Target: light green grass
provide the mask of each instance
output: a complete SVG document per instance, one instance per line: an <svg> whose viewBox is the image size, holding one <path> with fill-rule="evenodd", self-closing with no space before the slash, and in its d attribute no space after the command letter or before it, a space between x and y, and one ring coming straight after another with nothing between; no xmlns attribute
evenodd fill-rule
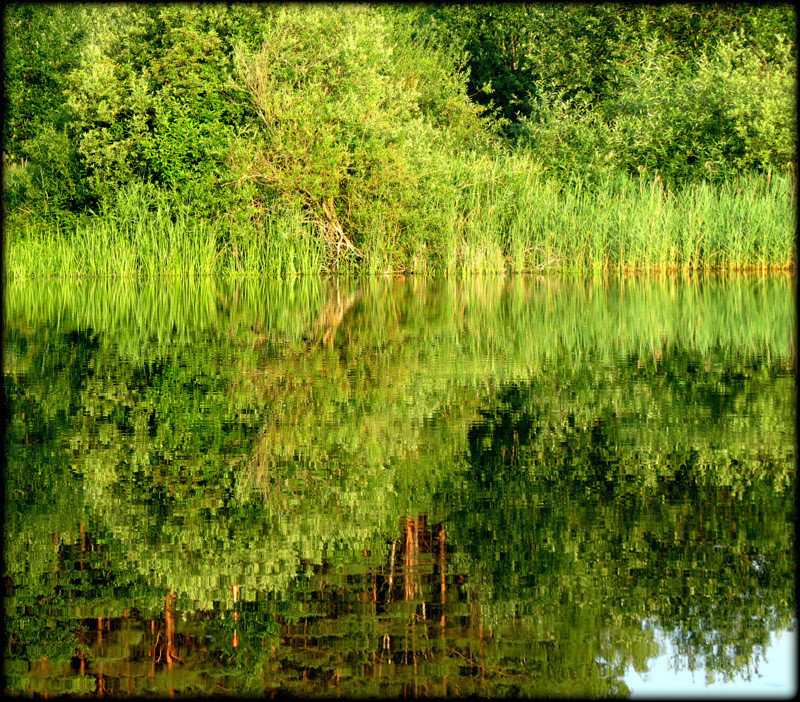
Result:
<svg viewBox="0 0 800 702"><path fill-rule="evenodd" d="M37 276L66 278L95 277L149 278L230 275L241 277L257 275L291 275L318 270L321 265L321 248L312 231L297 213L287 212L283 217L270 219L260 228L238 229L227 216L221 216L214 220L193 216L191 203L186 200L174 200L148 189L134 186L120 193L113 209L101 216L84 217L67 230L58 223L48 226L34 220L10 226L11 234L7 239L5 270L9 277Z"/></svg>
<svg viewBox="0 0 800 702"><path fill-rule="evenodd" d="M453 231L447 268L492 270L500 257L505 271L617 269L756 269L791 268L794 264L794 189L789 177L771 175L742 176L720 185L697 183L669 192L659 182L614 173L598 184L577 181L567 185L537 173L535 164L513 155L506 161L460 163L454 180L468 181L456 190Z"/></svg>
<svg viewBox="0 0 800 702"><path fill-rule="evenodd" d="M287 276L328 272L377 274L406 273L502 273L556 271L793 269L794 265L794 186L789 176L775 174L742 176L718 185L698 182L670 192L660 182L611 173L602 183L562 182L542 173L534 162L518 153L496 158L455 156L447 160L446 187L429 196L426 207L438 213L440 225L434 232L410 220L407 231L388 231L378 216L371 220L371 231L348 233L364 253L363 259L337 257L320 235L313 217L296 209L239 222L226 213L212 219L193 216L192 202L133 185L123 192L111 210L67 225L15 219L7 221L5 271L8 277L124 277L133 278L229 276Z"/></svg>

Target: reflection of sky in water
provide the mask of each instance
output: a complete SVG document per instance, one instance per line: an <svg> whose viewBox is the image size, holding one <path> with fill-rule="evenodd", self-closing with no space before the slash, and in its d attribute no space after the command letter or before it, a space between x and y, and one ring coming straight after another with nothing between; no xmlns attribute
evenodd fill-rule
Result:
<svg viewBox="0 0 800 702"><path fill-rule="evenodd" d="M718 676L712 684L707 685L703 666L694 672L687 669L674 670L674 648L665 639L662 632L656 631L656 636L662 649L662 654L649 662L649 673L639 674L631 666L623 679L631 691L631 698L664 697L728 698L733 697L759 698L766 697L785 699L794 697L797 690L797 665L796 630L772 633L770 643L757 665L758 673L754 671L749 681L739 676L725 683Z"/></svg>

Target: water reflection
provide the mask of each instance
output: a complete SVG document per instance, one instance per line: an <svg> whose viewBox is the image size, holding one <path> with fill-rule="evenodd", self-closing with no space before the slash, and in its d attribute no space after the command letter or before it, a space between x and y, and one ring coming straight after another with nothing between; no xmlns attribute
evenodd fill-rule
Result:
<svg viewBox="0 0 800 702"><path fill-rule="evenodd" d="M748 698L793 699L797 692L797 679L796 622L792 622L792 631L773 633L765 650L754 658L753 664L736 673L732 679L715 679L715 674L702 667L693 670L681 660L680 656L671 645L668 638L661 633L659 637L663 642L663 653L657 658L649 661L649 671L643 675L631 669L627 672L625 680L632 692L631 698L662 698L666 697L683 698L691 697L720 698Z"/></svg>
<svg viewBox="0 0 800 702"><path fill-rule="evenodd" d="M685 664L731 679L754 662L774 632L789 629L794 612L794 320L788 279L582 281L490 278L460 281L310 281L196 285L11 284L6 291L4 390L10 413L6 431L6 685L16 693L253 694L289 691L303 696L628 695L628 670L644 671L668 646L679 652Z"/></svg>

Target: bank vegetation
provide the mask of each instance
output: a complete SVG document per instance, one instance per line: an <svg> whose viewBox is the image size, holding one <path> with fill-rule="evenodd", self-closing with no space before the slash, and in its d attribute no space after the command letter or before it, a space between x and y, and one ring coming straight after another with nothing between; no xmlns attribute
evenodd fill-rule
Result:
<svg viewBox="0 0 800 702"><path fill-rule="evenodd" d="M794 267L796 23L791 6L722 5L333 5L213 4L11 5L4 14L7 113L4 125L5 272L9 276L245 276L361 272L374 274L622 269L770 269Z"/></svg>

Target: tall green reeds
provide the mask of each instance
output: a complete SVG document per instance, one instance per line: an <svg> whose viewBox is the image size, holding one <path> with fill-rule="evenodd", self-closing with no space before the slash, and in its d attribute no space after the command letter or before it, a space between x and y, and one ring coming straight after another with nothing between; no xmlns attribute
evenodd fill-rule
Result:
<svg viewBox="0 0 800 702"><path fill-rule="evenodd" d="M6 227L5 273L11 277L123 277L136 278L225 276L299 275L329 272L396 273L489 273L620 270L699 270L786 269L794 267L794 185L791 176L775 174L741 176L719 185L701 182L670 190L656 177L611 174L601 181L560 181L545 173L527 156L513 153L494 157L471 155L449 155L438 175L444 185L423 194L419 222L409 218L403 231L383 225L380 215L362 217L371 229L358 233L364 258L335 256L336 269L329 269L331 243L321 233L313 214L296 207L258 218L223 212L213 218L193 215L192 201L142 186L127 187L108 211L67 224L29 220ZM437 213L437 227L431 227L430 211Z"/></svg>
<svg viewBox="0 0 800 702"><path fill-rule="evenodd" d="M776 174L740 176L722 185L695 183L669 191L657 177L631 177L621 173L611 174L598 182L576 180L564 183L542 174L535 163L524 156L510 155L504 160L453 162L454 197L448 268L455 270L475 268L488 271L501 260L504 271L627 269L754 269L789 268L794 265L794 190L790 177Z"/></svg>
<svg viewBox="0 0 800 702"><path fill-rule="evenodd" d="M259 227L238 225L233 217L224 214L214 219L195 216L190 200L172 198L151 189L133 185L120 193L113 208L104 213L73 222L71 230L65 231L60 223L50 224L33 220L11 228L7 241L5 266L6 274L12 277L118 277L129 278L188 277L227 275L246 277L257 275L292 275L319 271L321 249L311 230L297 213L289 211L281 218L268 220Z"/></svg>

